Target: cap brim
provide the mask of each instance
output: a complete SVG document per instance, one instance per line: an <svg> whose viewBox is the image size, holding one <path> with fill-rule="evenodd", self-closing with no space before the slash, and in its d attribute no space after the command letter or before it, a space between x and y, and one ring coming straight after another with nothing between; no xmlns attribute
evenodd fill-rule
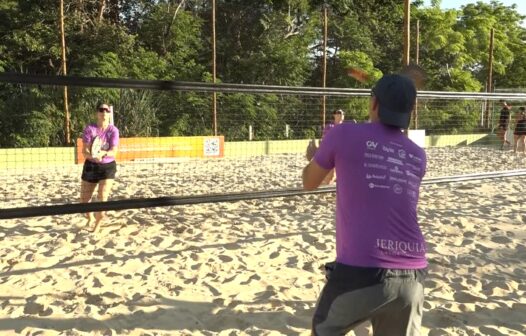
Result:
<svg viewBox="0 0 526 336"><path fill-rule="evenodd" d="M401 128L408 128L410 123L411 116L411 112L402 113L393 111L391 111L380 105L379 108L379 117L380 121L384 124Z"/></svg>

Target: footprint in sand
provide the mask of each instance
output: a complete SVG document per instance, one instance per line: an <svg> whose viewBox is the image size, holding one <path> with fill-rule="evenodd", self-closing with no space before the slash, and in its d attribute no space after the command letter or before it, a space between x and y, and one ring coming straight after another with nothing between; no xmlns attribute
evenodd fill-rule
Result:
<svg viewBox="0 0 526 336"><path fill-rule="evenodd" d="M506 244L511 242L513 241L509 238L505 236L494 236L496 237L492 237L491 240L492 242L502 244Z"/></svg>
<svg viewBox="0 0 526 336"><path fill-rule="evenodd" d="M47 316L51 315L54 311L50 308L51 307L45 308L43 304L40 304L34 301L27 301L24 307L24 314L32 315Z"/></svg>
<svg viewBox="0 0 526 336"><path fill-rule="evenodd" d="M233 261L233 258L229 256L225 255L219 255L218 257L223 263L227 263Z"/></svg>
<svg viewBox="0 0 526 336"><path fill-rule="evenodd" d="M252 281L257 281L261 280L261 277L259 275L255 274L254 274L250 276L246 281L240 282L240 285L247 285Z"/></svg>

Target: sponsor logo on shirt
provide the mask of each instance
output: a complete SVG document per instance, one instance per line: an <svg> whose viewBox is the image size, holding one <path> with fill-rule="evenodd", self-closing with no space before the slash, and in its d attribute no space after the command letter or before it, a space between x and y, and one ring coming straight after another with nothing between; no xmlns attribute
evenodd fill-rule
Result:
<svg viewBox="0 0 526 336"><path fill-rule="evenodd" d="M378 142L376 142L369 140L370 141L366 141L366 148L370 150L376 150L377 146L378 146Z"/></svg>
<svg viewBox="0 0 526 336"><path fill-rule="evenodd" d="M389 181L392 181L400 183L407 183L407 180L405 179L400 178L393 176L389 176Z"/></svg>
<svg viewBox="0 0 526 336"><path fill-rule="evenodd" d="M393 148L385 146L386 145L382 145L382 150L388 153L395 153L395 150Z"/></svg>
<svg viewBox="0 0 526 336"><path fill-rule="evenodd" d="M422 162L422 159L421 158L414 155L410 153L408 154L409 158L410 158L415 161L420 162Z"/></svg>
<svg viewBox="0 0 526 336"><path fill-rule="evenodd" d="M398 166L394 166L393 168L389 170L392 174L393 173L401 175L404 175L404 173Z"/></svg>
<svg viewBox="0 0 526 336"><path fill-rule="evenodd" d="M401 159L405 159L406 158L406 154L405 150L401 149L398 150L398 155Z"/></svg>
<svg viewBox="0 0 526 336"><path fill-rule="evenodd" d="M403 191L402 185L401 187L399 184L395 184L394 186L393 184L393 191L397 194L401 194Z"/></svg>
<svg viewBox="0 0 526 336"><path fill-rule="evenodd" d="M409 163L406 162L406 165L419 172L421 171L421 168L413 164Z"/></svg>
<svg viewBox="0 0 526 336"><path fill-rule="evenodd" d="M402 165L403 167L404 163L400 160L392 157L388 157L387 160L387 162L393 163L398 165Z"/></svg>
<svg viewBox="0 0 526 336"><path fill-rule="evenodd" d="M419 187L419 185L417 183L413 182L410 180L408 182L409 186L414 187L412 188L418 189Z"/></svg>
<svg viewBox="0 0 526 336"><path fill-rule="evenodd" d="M400 144L392 141L388 142L392 145L399 147L404 147Z"/></svg>
<svg viewBox="0 0 526 336"><path fill-rule="evenodd" d="M383 155L373 154L375 153L370 153L366 152L365 154L364 152L364 156L367 158L375 159L379 160L383 160L384 158L384 156Z"/></svg>
<svg viewBox="0 0 526 336"><path fill-rule="evenodd" d="M420 178L412 172L408 170L405 171L407 176L414 178L418 178L416 179Z"/></svg>
<svg viewBox="0 0 526 336"><path fill-rule="evenodd" d="M379 189L390 189L390 186L385 185L381 185L373 183L369 183L368 185L370 189L378 188Z"/></svg>
<svg viewBox="0 0 526 336"><path fill-rule="evenodd" d="M385 180L387 176L388 175L382 175L370 174L366 174L366 179L370 179Z"/></svg>
<svg viewBox="0 0 526 336"><path fill-rule="evenodd" d="M364 167L369 168L381 169L382 170L387 170L387 166L385 165L378 164L374 163L364 163Z"/></svg>
<svg viewBox="0 0 526 336"><path fill-rule="evenodd" d="M426 251L425 244L418 242L410 242L402 241L387 239L376 239L376 247L384 252L384 253L394 255L423 255Z"/></svg>

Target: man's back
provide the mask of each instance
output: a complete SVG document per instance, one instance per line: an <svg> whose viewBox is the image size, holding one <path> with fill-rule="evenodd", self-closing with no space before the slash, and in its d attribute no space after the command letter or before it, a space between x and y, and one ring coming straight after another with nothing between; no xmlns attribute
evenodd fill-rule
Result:
<svg viewBox="0 0 526 336"><path fill-rule="evenodd" d="M337 189L337 210L336 219L337 241L337 262L354 266L392 268L406 268L417 269L426 267L424 240L418 225L416 209L419 195L419 186L425 171L426 159L424 151L401 133L399 129L387 126L380 123L344 124L334 128L327 136L315 157L316 162L327 170L335 166L338 178Z"/></svg>

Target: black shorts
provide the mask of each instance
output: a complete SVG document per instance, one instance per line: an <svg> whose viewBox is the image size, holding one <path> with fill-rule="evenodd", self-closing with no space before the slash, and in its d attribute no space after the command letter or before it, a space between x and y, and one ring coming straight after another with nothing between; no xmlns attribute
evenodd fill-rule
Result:
<svg viewBox="0 0 526 336"><path fill-rule="evenodd" d="M107 163L97 163L87 160L86 160L84 164L81 179L84 181L92 183L97 183L103 180L110 179L114 179L116 174L116 162L114 161Z"/></svg>

